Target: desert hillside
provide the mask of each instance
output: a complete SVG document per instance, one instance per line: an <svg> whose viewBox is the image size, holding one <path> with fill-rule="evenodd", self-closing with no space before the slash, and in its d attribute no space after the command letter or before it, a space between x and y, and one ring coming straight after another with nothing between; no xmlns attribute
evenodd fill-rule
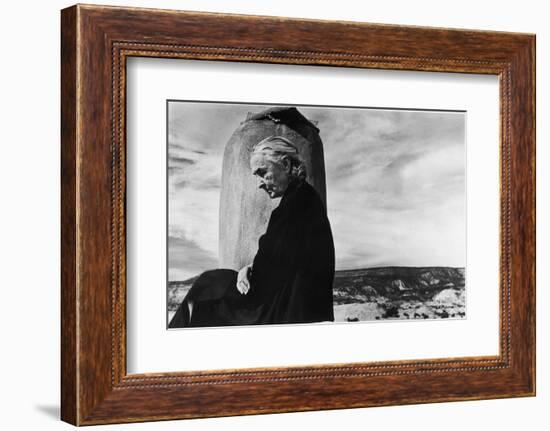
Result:
<svg viewBox="0 0 550 431"><path fill-rule="evenodd" d="M465 273L464 268L439 267L382 267L342 271L336 271L333 291L335 316L335 321L362 321L392 319L423 319L446 318L465 318Z"/></svg>

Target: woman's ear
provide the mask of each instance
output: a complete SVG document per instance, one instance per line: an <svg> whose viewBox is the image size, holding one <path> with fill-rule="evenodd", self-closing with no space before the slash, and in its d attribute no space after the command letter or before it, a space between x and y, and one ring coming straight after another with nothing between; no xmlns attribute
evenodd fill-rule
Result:
<svg viewBox="0 0 550 431"><path fill-rule="evenodd" d="M281 161L284 168L287 173L290 174L292 166L291 161L288 156L283 156L282 160Z"/></svg>

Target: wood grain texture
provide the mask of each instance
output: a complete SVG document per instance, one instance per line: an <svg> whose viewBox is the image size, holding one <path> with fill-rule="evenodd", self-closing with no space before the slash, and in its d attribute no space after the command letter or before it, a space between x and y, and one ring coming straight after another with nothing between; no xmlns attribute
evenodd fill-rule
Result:
<svg viewBox="0 0 550 431"><path fill-rule="evenodd" d="M77 378L78 370L76 345L77 339L76 258L76 150L76 65L77 61L76 38L77 31L76 22L76 9L72 8L62 15L61 28L61 253L62 257L61 276L61 312L62 316L61 327L61 418L68 422L73 423L77 422Z"/></svg>
<svg viewBox="0 0 550 431"><path fill-rule="evenodd" d="M311 410L535 395L535 184L534 87L535 39L534 35L261 17L78 5L62 11L62 419L76 425ZM372 68L494 74L500 76L501 134L501 209L500 354L495 357L474 357L315 366L126 375L125 153L126 58L134 56Z"/></svg>

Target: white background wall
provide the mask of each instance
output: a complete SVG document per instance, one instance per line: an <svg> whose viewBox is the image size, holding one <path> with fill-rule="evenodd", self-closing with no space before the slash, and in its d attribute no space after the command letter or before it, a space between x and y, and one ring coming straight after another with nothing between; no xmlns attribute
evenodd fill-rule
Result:
<svg viewBox="0 0 550 431"><path fill-rule="evenodd" d="M0 193L2 205L0 215L0 285L3 291L1 309L0 399L1 403L0 425L1 429L69 429L70 425L59 422L59 278L59 218L59 91L59 10L72 3L64 1L3 2L0 17L2 53L0 88L1 117L0 128ZM548 318L544 311L550 304L544 288L548 277L543 264L549 259L549 232L542 220L550 215L549 193L545 187L550 180L547 166L550 162L550 152L544 145L548 138L549 128L544 120L550 117L548 54L550 47L549 15L542 1L497 1L485 2L465 0L458 2L424 1L404 1L362 2L351 0L324 2L289 0L240 1L236 0L167 1L121 0L116 2L101 1L107 4L358 21L537 33L537 54L538 226L537 244L538 254L537 294L538 328L538 396L534 398L512 399L256 416L99 427L108 429L187 430L264 429L313 428L318 430L353 429L461 430L482 428L504 430L528 429L533 430L548 429L550 397Z"/></svg>

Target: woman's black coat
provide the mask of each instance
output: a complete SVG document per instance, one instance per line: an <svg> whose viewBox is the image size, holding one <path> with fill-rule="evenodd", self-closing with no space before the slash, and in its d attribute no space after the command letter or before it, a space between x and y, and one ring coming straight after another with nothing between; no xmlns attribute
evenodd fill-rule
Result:
<svg viewBox="0 0 550 431"><path fill-rule="evenodd" d="M272 212L265 234L260 237L258 250L253 262L250 280L251 288L245 296L236 289L237 272L226 269L218 269L204 272L195 282L168 327L245 325L258 324L302 323L334 320L332 291L335 263L333 238L325 207L315 189L305 181L295 181L289 185L278 207ZM192 317L189 322L187 300L194 302Z"/></svg>

